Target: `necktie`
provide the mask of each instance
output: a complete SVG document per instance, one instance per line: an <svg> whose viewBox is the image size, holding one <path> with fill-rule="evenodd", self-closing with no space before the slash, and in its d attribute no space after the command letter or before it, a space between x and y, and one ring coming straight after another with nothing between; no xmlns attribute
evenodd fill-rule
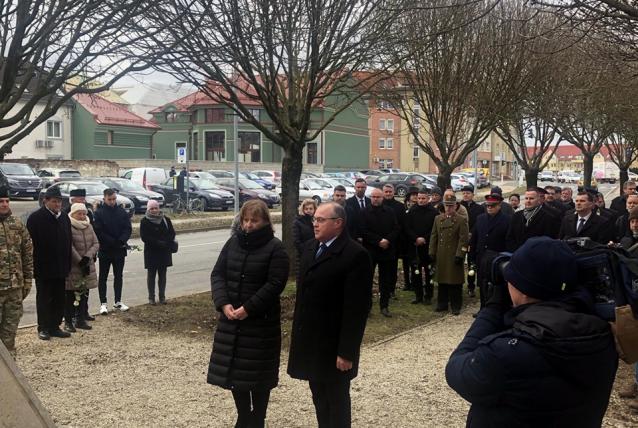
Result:
<svg viewBox="0 0 638 428"><path fill-rule="evenodd" d="M580 233L585 223L586 219L584 218L580 218L579 221L579 223L577 227L577 233Z"/></svg>
<svg viewBox="0 0 638 428"><path fill-rule="evenodd" d="M315 258L316 259L317 259L324 253L327 248L327 246L323 243L321 243L316 253Z"/></svg>
<svg viewBox="0 0 638 428"><path fill-rule="evenodd" d="M365 204L364 199L360 199L360 206L362 210L365 209Z"/></svg>

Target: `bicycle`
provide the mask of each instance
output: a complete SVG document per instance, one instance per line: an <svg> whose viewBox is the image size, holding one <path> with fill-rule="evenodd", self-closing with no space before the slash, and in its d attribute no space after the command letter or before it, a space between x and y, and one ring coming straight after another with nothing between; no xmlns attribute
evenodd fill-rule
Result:
<svg viewBox="0 0 638 428"><path fill-rule="evenodd" d="M189 198L187 205L185 198L184 200L181 195L178 194L173 200L172 205L172 212L175 214L182 214L185 212L200 212L204 211L205 207L203 201L198 198Z"/></svg>

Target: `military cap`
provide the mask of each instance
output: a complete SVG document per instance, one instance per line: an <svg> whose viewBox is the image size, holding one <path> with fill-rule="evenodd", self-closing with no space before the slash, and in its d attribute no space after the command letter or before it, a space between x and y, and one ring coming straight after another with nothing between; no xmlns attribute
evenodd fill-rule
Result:
<svg viewBox="0 0 638 428"><path fill-rule="evenodd" d="M474 193L474 189L473 186L467 185L463 187L462 187L461 191L464 192L466 191Z"/></svg>
<svg viewBox="0 0 638 428"><path fill-rule="evenodd" d="M444 200L444 205L456 205L457 201L457 199L455 195L447 194L449 195L445 195Z"/></svg>
<svg viewBox="0 0 638 428"><path fill-rule="evenodd" d="M73 197L86 197L86 189L81 188L79 189L74 189L70 191L70 196Z"/></svg>

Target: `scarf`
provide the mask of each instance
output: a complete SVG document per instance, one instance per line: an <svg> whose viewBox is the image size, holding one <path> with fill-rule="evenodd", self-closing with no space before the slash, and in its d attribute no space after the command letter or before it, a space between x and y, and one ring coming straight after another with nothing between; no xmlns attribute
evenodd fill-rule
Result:
<svg viewBox="0 0 638 428"><path fill-rule="evenodd" d="M12 215L12 213L10 209L9 209L8 213L4 214L0 214L0 222L4 222L8 217Z"/></svg>
<svg viewBox="0 0 638 428"><path fill-rule="evenodd" d="M526 222L526 227L530 225L529 224L533 218L537 213L540 209L542 205L540 205L536 207L531 209L524 209L523 212Z"/></svg>
<svg viewBox="0 0 638 428"><path fill-rule="evenodd" d="M83 221L78 220L74 218L69 214L69 218L72 226L73 227L80 230L86 229L90 224L90 222L87 217L87 219Z"/></svg>
<svg viewBox="0 0 638 428"><path fill-rule="evenodd" d="M145 216L145 218L149 220L152 223L158 225L164 220L164 214L161 210L158 215L152 215L147 209Z"/></svg>

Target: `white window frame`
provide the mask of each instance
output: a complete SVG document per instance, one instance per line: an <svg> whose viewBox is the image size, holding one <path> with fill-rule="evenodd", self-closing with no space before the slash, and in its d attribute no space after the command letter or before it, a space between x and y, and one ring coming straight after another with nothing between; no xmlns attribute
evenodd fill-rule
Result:
<svg viewBox="0 0 638 428"><path fill-rule="evenodd" d="M387 147L385 147L385 142L386 142L385 138L379 138L378 144L378 148L381 150L383 150Z"/></svg>
<svg viewBox="0 0 638 428"><path fill-rule="evenodd" d="M52 119L46 121L46 138L57 139L62 139L63 137L63 122L59 120ZM59 126L58 127L59 135L55 135L55 125ZM51 123L53 134L49 134L49 126Z"/></svg>
<svg viewBox="0 0 638 428"><path fill-rule="evenodd" d="M386 130L386 120L384 119L380 119L379 124L379 130Z"/></svg>
<svg viewBox="0 0 638 428"><path fill-rule="evenodd" d="M394 119L386 119L386 131L391 132L393 132L394 128Z"/></svg>
<svg viewBox="0 0 638 428"><path fill-rule="evenodd" d="M393 149L393 138L386 138L385 141L385 148L388 149Z"/></svg>

